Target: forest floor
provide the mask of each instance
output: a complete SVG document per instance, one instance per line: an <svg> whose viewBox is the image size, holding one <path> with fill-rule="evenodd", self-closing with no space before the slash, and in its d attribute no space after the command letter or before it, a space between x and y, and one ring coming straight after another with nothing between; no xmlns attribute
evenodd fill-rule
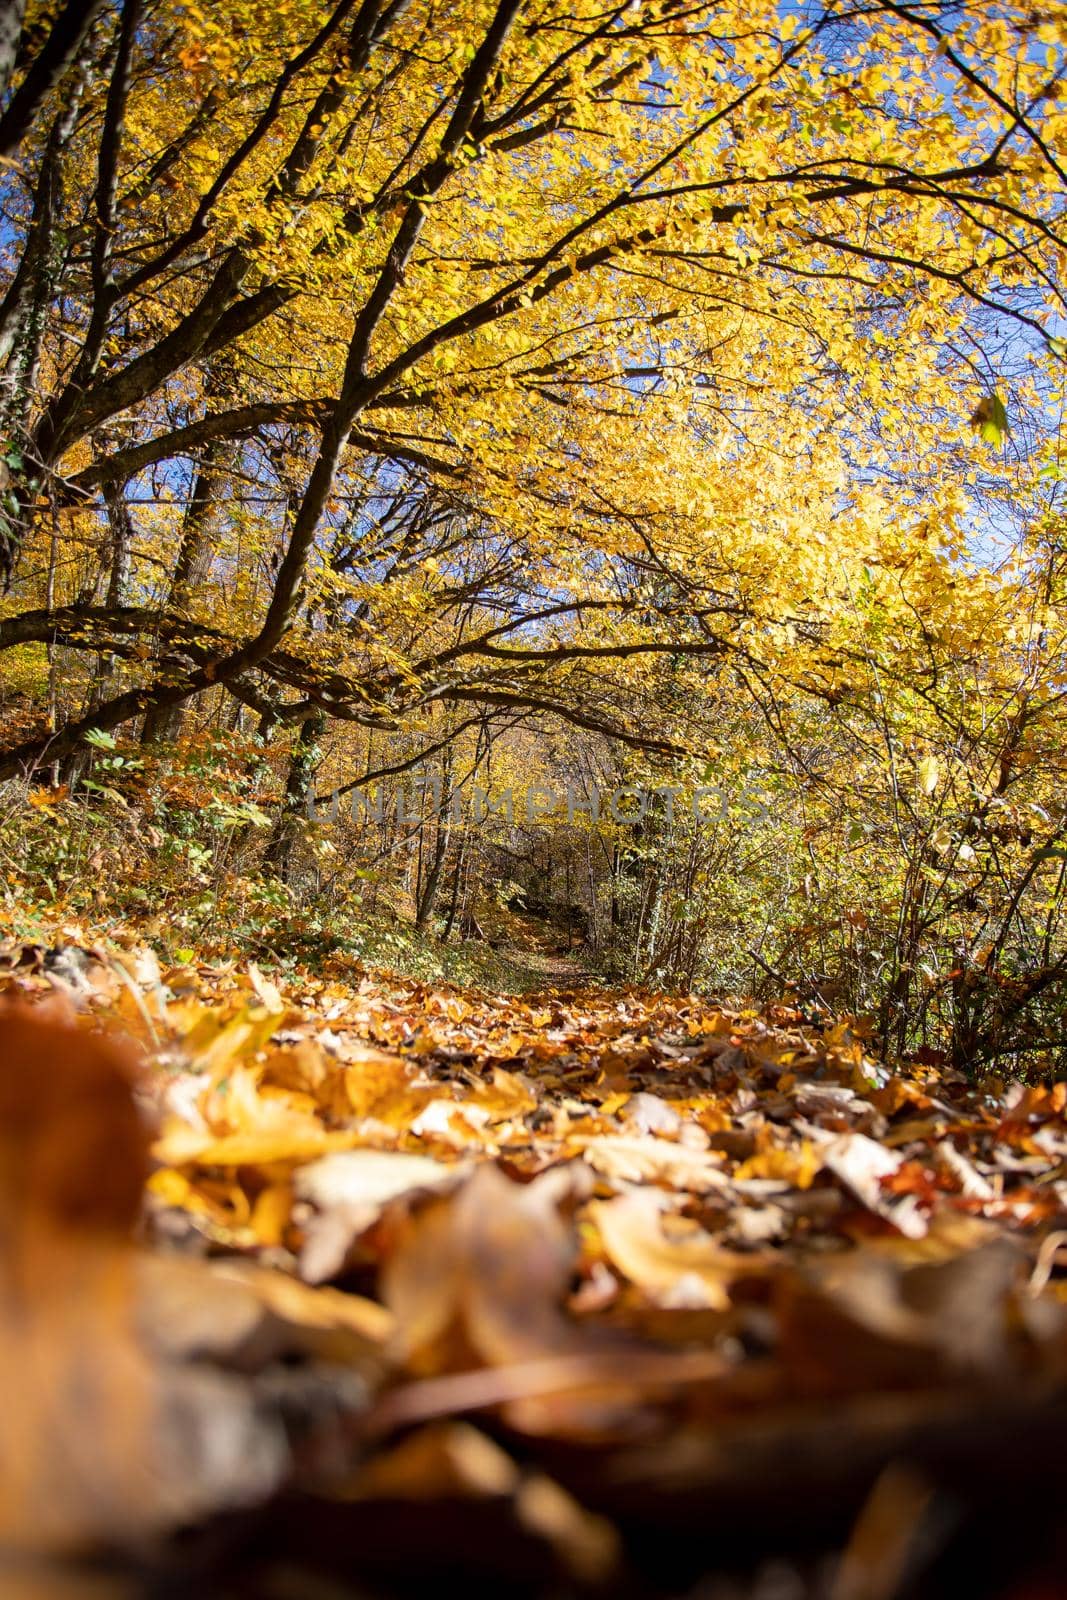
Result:
<svg viewBox="0 0 1067 1600"><path fill-rule="evenodd" d="M745 1008L588 982L577 954L517 948L499 952L537 991L504 993L421 982L331 959L274 980L249 960L192 960L168 967L136 940L117 945L0 945L0 1269L0 1366L6 1385L0 1473L0 1596L14 1600L195 1596L334 1599L415 1594L451 1578L469 1594L699 1596L704 1600L869 1600L962 1593L1029 1599L1063 1594L1061 1512L1067 1465L1067 1086L968 1081L941 1062L887 1065L872 1058L860 1023L813 1024L787 1005Z"/></svg>

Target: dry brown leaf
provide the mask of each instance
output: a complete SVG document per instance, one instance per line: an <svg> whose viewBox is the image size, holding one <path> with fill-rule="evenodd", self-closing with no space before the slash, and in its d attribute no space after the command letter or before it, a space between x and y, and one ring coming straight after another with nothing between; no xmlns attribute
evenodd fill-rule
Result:
<svg viewBox="0 0 1067 1600"><path fill-rule="evenodd" d="M286 1004L282 995L276 984L265 976L254 962L249 962L247 971L249 980L257 997L270 1013L283 1013L286 1009Z"/></svg>
<svg viewBox="0 0 1067 1600"><path fill-rule="evenodd" d="M957 1180L964 1196L981 1201L993 1201L996 1197L996 1191L988 1179L982 1176L964 1154L958 1150L951 1140L946 1139L939 1142L936 1147L939 1158Z"/></svg>
<svg viewBox="0 0 1067 1600"><path fill-rule="evenodd" d="M316 1207L319 1214L304 1224L305 1238L300 1257L301 1275L309 1282L320 1283L340 1274L353 1243L374 1224L386 1204L405 1195L441 1188L457 1181L464 1170L460 1165L446 1165L420 1155L364 1149L334 1153L301 1168L293 1178L297 1198Z"/></svg>
<svg viewBox="0 0 1067 1600"><path fill-rule="evenodd" d="M571 1136L567 1142L570 1149L581 1151L587 1163L605 1177L624 1183L661 1183L681 1191L703 1194L713 1189L729 1188L729 1180L719 1168L721 1157L702 1150L692 1150L678 1143L647 1134L629 1136L621 1135Z"/></svg>
<svg viewBox="0 0 1067 1600"><path fill-rule="evenodd" d="M911 1238L921 1238L926 1232L929 1224L917 1197L911 1194L896 1196L886 1192L884 1180L896 1174L903 1164L902 1158L887 1150L884 1145L860 1133L846 1133L818 1146L817 1155L822 1166L833 1173L868 1209L889 1221L904 1235Z"/></svg>
<svg viewBox="0 0 1067 1600"><path fill-rule="evenodd" d="M402 1355L415 1372L450 1370L449 1338L457 1333L468 1340L489 1364L514 1362L552 1352L577 1341L579 1332L562 1317L560 1304L577 1255L576 1241L557 1211L558 1186L552 1173L525 1187L511 1183L492 1166L478 1167L453 1196L430 1201L411 1219L383 1273L383 1299L396 1317Z"/></svg>
<svg viewBox="0 0 1067 1600"><path fill-rule="evenodd" d="M490 1120L489 1113L478 1105L439 1097L429 1101L410 1125L410 1132L417 1138L436 1138L459 1148L474 1142L489 1143L492 1136L486 1131Z"/></svg>
<svg viewBox="0 0 1067 1600"><path fill-rule="evenodd" d="M557 1209L572 1181L566 1171L552 1170L525 1186L514 1184L489 1164L477 1167L454 1194L429 1200L402 1225L381 1277L382 1298L397 1320L396 1352L413 1374L457 1372L476 1364L509 1367L553 1357L589 1356L593 1373L598 1354L624 1351L626 1342L583 1326L566 1315L563 1305L577 1256L577 1236ZM615 1380L598 1397L593 1376L589 1395L546 1396L515 1400L505 1408L512 1424L531 1433L599 1429L633 1403L633 1396Z"/></svg>
<svg viewBox="0 0 1067 1600"><path fill-rule="evenodd" d="M79 1550L113 1542L127 1544L229 1506L259 1500L277 1484L288 1462L280 1423L256 1412L248 1385L220 1372L166 1365L143 1346L136 1332L137 1285L129 1253L117 1246L70 1246L69 1237L35 1241L33 1265L22 1273L23 1294L0 1302L0 1362L19 1377L5 1397L3 1451L0 1455L0 1544L37 1550Z"/></svg>
<svg viewBox="0 0 1067 1600"><path fill-rule="evenodd" d="M136 1219L147 1168L147 1131L132 1099L138 1061L131 1046L87 1031L76 1022L73 1011L59 998L37 1006L0 1001L0 1199L6 1230L19 1226L20 1220L50 1221L60 1227L122 1235Z"/></svg>
<svg viewBox="0 0 1067 1600"><path fill-rule="evenodd" d="M238 1500L260 1498L281 1475L286 1452L279 1426L256 1416L247 1394L221 1374L173 1370L151 1359L137 1329L138 1285L128 1231L137 1211L145 1168L147 1134L133 1105L129 1048L83 1032L53 1010L5 1006L0 1014L0 1185L6 1224L0 1239L0 1370L7 1375L0 1466L0 1542L14 1549L63 1550L136 1539Z"/></svg>
<svg viewBox="0 0 1067 1600"><path fill-rule="evenodd" d="M141 1253L135 1263L137 1289L136 1322L145 1342L171 1360L198 1360L208 1357L247 1366L319 1347L308 1336L335 1332L349 1337L335 1345L335 1354L344 1349L346 1360L367 1373L379 1370L379 1351L394 1331L393 1319L383 1306L362 1296L326 1288L313 1288L288 1274L236 1259L204 1260Z"/></svg>
<svg viewBox="0 0 1067 1600"><path fill-rule="evenodd" d="M246 1004L234 1013L225 1008L180 1002L168 1008L166 1021L180 1033L182 1051L190 1071L207 1073L216 1078L222 1078L236 1062L250 1058L265 1046L282 1025L285 1013L277 1013L260 1004Z"/></svg>
<svg viewBox="0 0 1067 1600"><path fill-rule="evenodd" d="M506 1496L514 1492L522 1478L518 1465L506 1452L470 1424L459 1422L444 1422L418 1429L386 1452L371 1459L344 1495L351 1500L396 1498L415 1501L438 1498L476 1498Z"/></svg>
<svg viewBox="0 0 1067 1600"><path fill-rule="evenodd" d="M495 1499L509 1500L520 1527L549 1544L564 1570L584 1583L602 1584L617 1570L620 1554L619 1536L608 1521L587 1511L563 1488L542 1473L523 1471L505 1451L468 1423L446 1422L422 1428L370 1463L345 1496L352 1500L394 1500L417 1503L436 1500Z"/></svg>
<svg viewBox="0 0 1067 1600"><path fill-rule="evenodd" d="M622 1113L622 1121L633 1128L640 1134L660 1134L672 1136L677 1134L682 1124L682 1119L677 1111L666 1102L653 1094L641 1091L626 1098Z"/></svg>
<svg viewBox="0 0 1067 1600"><path fill-rule="evenodd" d="M798 1275L784 1275L779 1309L784 1351L791 1367L804 1382L826 1391L932 1386L962 1379L1005 1377L1014 1371L1023 1348L1016 1334L1019 1298L1025 1294L1025 1260L1016 1246L1001 1237L930 1262L911 1263L909 1240L900 1251L864 1249L829 1258ZM1063 1338L1061 1321L1048 1330L1053 1342Z"/></svg>
<svg viewBox="0 0 1067 1600"><path fill-rule="evenodd" d="M304 1167L297 1173L294 1182L297 1195L325 1211L340 1206L363 1207L376 1216L384 1204L400 1195L414 1191L438 1188L456 1181L464 1169L419 1155L369 1149L359 1149L327 1156Z"/></svg>
<svg viewBox="0 0 1067 1600"><path fill-rule="evenodd" d="M705 1308L724 1312L730 1305L729 1285L739 1277L758 1268L757 1258L721 1249L707 1232L691 1223L683 1232L668 1234L664 1228L669 1203L660 1191L644 1187L606 1201L591 1202L586 1213L597 1228L608 1260L653 1303L665 1307Z"/></svg>

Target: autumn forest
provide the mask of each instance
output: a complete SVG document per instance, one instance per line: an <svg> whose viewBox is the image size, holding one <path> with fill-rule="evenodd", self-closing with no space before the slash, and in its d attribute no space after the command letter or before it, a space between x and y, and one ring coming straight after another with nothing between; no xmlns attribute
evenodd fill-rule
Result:
<svg viewBox="0 0 1067 1600"><path fill-rule="evenodd" d="M14 1595L400 1596L450 1571L473 1593L790 1600L1058 1594L1055 1502L1067 1458L1067 150L1067 13L1025 0L6 0L0 11L0 1370L31 1373L0 1429L0 1591ZM1014 1460L1012 1490L1035 1527L1026 1557L987 1519L981 1455Z"/></svg>

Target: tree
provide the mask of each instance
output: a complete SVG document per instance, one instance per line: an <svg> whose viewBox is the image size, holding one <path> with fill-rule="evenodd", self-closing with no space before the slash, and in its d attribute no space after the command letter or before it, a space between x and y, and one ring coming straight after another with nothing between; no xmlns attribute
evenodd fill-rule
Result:
<svg viewBox="0 0 1067 1600"><path fill-rule="evenodd" d="M1019 7L943 18L909 6L819 7L806 19L725 5L585 7L563 22L545 5L294 4L268 19L244 0L204 16L135 1L67 9L48 34L26 34L4 118L17 153L5 205L19 245L0 319L7 343L7 558L16 597L32 598L34 563L55 517L61 539L143 485L173 492L205 450L232 441L239 472L268 487L294 434L297 488L261 517L260 541L279 543L270 583L210 627L179 604L28 604L5 619L3 643L38 641L125 658L127 683L54 729L7 747L0 772L11 775L75 748L87 729L160 716L216 686L302 724L310 707L394 723L427 695L578 715L580 662L652 657L669 645L715 658L750 621L790 608L797 588L743 534L717 540L729 581L696 616L675 580L695 549L707 557L708 490L720 517L732 516L726 482L750 486L788 442L779 516L805 555L827 538L836 556L866 515L849 456L891 477L973 406L973 317L1006 318L1051 349L1041 317L1060 302L1059 29ZM563 596L502 617L499 633L413 668L422 690L399 694L395 672L324 672L303 617L337 518L366 492L368 461L461 487L488 539L519 526L527 554L571 537L570 551L539 584ZM962 496L951 482L923 506L933 524L959 518ZM828 493L846 499L833 530L816 526ZM814 470L824 488L806 508L795 484ZM798 596L814 626L826 595Z"/></svg>

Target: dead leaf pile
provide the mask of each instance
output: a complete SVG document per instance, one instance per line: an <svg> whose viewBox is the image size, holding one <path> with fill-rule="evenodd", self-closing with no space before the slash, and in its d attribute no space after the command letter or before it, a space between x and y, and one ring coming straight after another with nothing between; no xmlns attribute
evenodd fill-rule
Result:
<svg viewBox="0 0 1067 1600"><path fill-rule="evenodd" d="M632 991L559 992L519 1001L355 973L302 974L283 985L233 965L162 971L148 951L120 958L85 951L78 991L32 959L10 961L0 1027L0 1365L9 1385L0 1458L0 1547L49 1552L121 1549L245 1504L308 1505L359 1572L431 1571L462 1518L490 1575L518 1571L528 1588L604 1583L641 1568L641 1530L674 1528L681 1549L711 1522L736 1533L755 1499L775 1498L784 1460L801 1452L806 1463L781 1522L817 1512L840 1536L890 1462L904 1460L929 1488L908 1504L971 1493L976 1438L996 1449L1036 1415L1062 1428L1067 1392L1067 1085L970 1084L931 1067L885 1068L848 1024L818 1031L784 1008L758 1014ZM261 1558L321 1561L325 1546L278 1514ZM419 1553L387 1545L394 1517L418 1504L426 1535ZM1036 1449L1039 1471L1062 1481L1064 1433Z"/></svg>

